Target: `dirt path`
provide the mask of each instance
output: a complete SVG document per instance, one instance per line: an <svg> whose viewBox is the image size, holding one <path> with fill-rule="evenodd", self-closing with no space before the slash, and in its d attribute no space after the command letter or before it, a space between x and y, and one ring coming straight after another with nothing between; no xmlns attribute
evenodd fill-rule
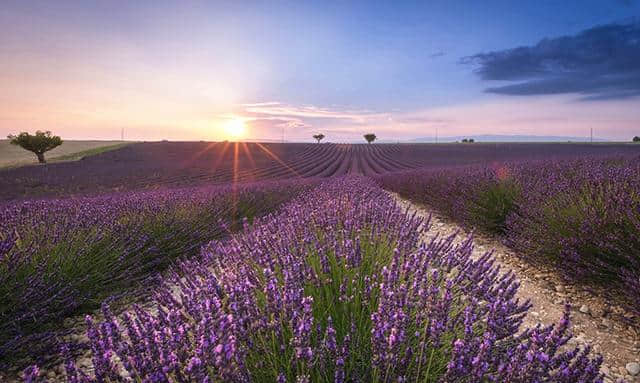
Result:
<svg viewBox="0 0 640 383"><path fill-rule="evenodd" d="M637 332L619 319L626 314L621 307L612 306L597 294L566 283L551 269L544 270L530 265L520 260L513 251L502 244L497 239L481 235L474 235L474 256L480 256L487 251L494 250L494 258L505 267L514 271L521 283L518 295L522 298L531 300L533 306L524 322L525 326L532 327L539 323L546 325L558 322L562 317L565 301L572 305L572 327L575 337L569 344L590 344L595 351L603 355L604 361L601 371L605 374L605 382L613 382L620 378L628 382L640 382L640 373L631 376L626 365L640 362L640 338ZM400 206L425 217L432 215L432 230L426 235L432 235L437 232L441 235L452 235L458 232L456 241L461 241L469 235L462 227L426 207L417 205L394 194ZM632 372L634 366L628 365Z"/></svg>

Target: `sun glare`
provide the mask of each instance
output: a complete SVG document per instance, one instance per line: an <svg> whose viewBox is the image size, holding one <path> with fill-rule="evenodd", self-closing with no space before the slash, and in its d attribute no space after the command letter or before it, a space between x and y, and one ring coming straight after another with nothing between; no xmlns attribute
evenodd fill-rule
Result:
<svg viewBox="0 0 640 383"><path fill-rule="evenodd" d="M235 139L239 139L245 137L246 133L246 127L245 123L242 119L234 118L226 122L223 127L226 135L230 138Z"/></svg>

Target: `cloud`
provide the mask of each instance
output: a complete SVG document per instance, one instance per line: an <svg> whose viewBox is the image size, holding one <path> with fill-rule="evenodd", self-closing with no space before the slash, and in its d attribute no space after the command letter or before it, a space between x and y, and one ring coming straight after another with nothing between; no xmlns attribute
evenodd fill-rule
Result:
<svg viewBox="0 0 640 383"><path fill-rule="evenodd" d="M313 106L297 106L289 105L277 102L261 102L263 103L242 104L241 106L245 115L258 117L273 116L292 118L334 119L347 120L355 122L363 123L372 118L379 117L380 114L365 110L349 110L324 108Z"/></svg>
<svg viewBox="0 0 640 383"><path fill-rule="evenodd" d="M609 24L588 29L574 36L565 36L552 39L544 39L533 46L524 46L511 49L476 54L462 59L461 63L476 65L476 73L484 80L512 82L510 84L488 87L485 92L509 95L542 95L575 93L581 95L583 100L597 100L622 99L640 96L640 21L635 19L630 22L622 24Z"/></svg>

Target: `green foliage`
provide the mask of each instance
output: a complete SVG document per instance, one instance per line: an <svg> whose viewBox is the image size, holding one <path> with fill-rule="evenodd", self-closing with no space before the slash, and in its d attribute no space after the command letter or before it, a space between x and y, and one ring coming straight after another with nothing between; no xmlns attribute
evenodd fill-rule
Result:
<svg viewBox="0 0 640 383"><path fill-rule="evenodd" d="M376 135L372 133L368 133L363 136L367 142L368 143L370 144L371 143L377 139Z"/></svg>
<svg viewBox="0 0 640 383"><path fill-rule="evenodd" d="M50 131L42 132L44 131L37 131L33 136L27 132L22 132L17 135L9 135L8 138L11 144L20 146L21 147L36 154L40 163L44 163L46 162L44 158L44 153L55 148L63 143L62 139L58 136L53 136Z"/></svg>
<svg viewBox="0 0 640 383"><path fill-rule="evenodd" d="M483 229L493 233L503 234L506 229L506 222L509 215L514 212L517 206L516 202L520 194L520 188L516 183L509 179L503 180L489 181L477 191L474 197L470 200L469 213L473 222Z"/></svg>

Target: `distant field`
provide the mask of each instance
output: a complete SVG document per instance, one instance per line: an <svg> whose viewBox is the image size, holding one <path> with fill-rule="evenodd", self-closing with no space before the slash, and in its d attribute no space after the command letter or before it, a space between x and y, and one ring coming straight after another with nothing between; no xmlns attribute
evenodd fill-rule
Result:
<svg viewBox="0 0 640 383"><path fill-rule="evenodd" d="M70 141L66 141L60 146L50 151L45 154L47 161L54 162L56 161L75 160L87 155L96 154L105 150L113 149L128 144L122 141ZM8 140L0 140L0 168L5 167L10 167L19 165L34 164L38 163L36 156L32 153L14 145L11 145Z"/></svg>
<svg viewBox="0 0 640 383"><path fill-rule="evenodd" d="M30 166L0 170L0 200L51 195L86 195L112 191L208 184L297 178L332 177L353 174L372 176L409 169L447 167L471 164L494 164L502 162L542 159L557 159L587 155L640 155L640 145L607 143L590 144L586 143L511 143L439 144L341 144L194 142L147 142L128 145L121 148L85 158L81 161L63 161L45 166ZM92 142L96 145L106 142Z"/></svg>

